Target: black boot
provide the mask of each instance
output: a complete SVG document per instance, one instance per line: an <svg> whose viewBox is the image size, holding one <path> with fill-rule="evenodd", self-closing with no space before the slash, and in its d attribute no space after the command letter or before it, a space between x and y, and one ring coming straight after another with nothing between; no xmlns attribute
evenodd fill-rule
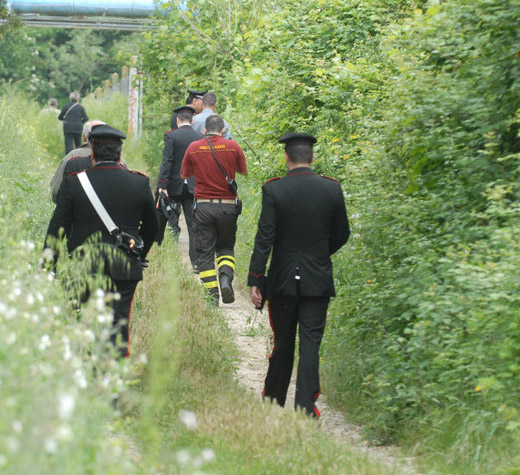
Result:
<svg viewBox="0 0 520 475"><path fill-rule="evenodd" d="M235 302L234 294L232 286L231 279L228 275L222 274L220 277L220 286L222 298L223 303L227 304Z"/></svg>

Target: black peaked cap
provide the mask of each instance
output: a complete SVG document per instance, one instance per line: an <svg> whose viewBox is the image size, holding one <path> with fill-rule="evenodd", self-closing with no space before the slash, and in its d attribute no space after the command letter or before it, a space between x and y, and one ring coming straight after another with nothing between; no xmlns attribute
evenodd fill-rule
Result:
<svg viewBox="0 0 520 475"><path fill-rule="evenodd" d="M127 138L125 134L119 130L106 124L101 124L99 125L93 126L89 136L89 140L94 140L98 139L103 140L105 139L110 140L122 140Z"/></svg>
<svg viewBox="0 0 520 475"><path fill-rule="evenodd" d="M208 92L208 89L204 90L205 91L201 91L190 89L187 90L190 95L200 98L207 92Z"/></svg>
<svg viewBox="0 0 520 475"><path fill-rule="evenodd" d="M175 109L174 110L175 113L179 113L185 111L190 112L193 114L197 113L196 112L194 108L190 106L186 105L187 106L182 106L178 107Z"/></svg>
<svg viewBox="0 0 520 475"><path fill-rule="evenodd" d="M277 142L288 145L291 144L305 144L312 145L316 143L317 139L313 135L306 133L288 133L280 138Z"/></svg>

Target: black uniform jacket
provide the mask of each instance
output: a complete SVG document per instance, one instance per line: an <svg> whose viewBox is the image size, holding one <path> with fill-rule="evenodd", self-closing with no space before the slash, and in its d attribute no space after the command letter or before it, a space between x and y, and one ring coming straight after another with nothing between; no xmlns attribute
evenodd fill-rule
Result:
<svg viewBox="0 0 520 475"><path fill-rule="evenodd" d="M63 130L67 133L74 133L81 134L83 130L83 123L88 122L88 117L85 110L81 104L73 102L71 102L63 107L57 119L64 121ZM70 109L69 113L66 112Z"/></svg>
<svg viewBox="0 0 520 475"><path fill-rule="evenodd" d="M119 229L135 236L140 235L144 242L143 259L151 248L158 230L158 220L148 178L138 172L132 172L117 162L99 162L86 173L96 193L110 216ZM101 232L101 242L113 244L115 240L108 232L104 224L91 203L77 177L77 173L73 173L64 180L59 190L57 205L48 227L47 235L58 237L60 228L65 230L69 252L73 251L94 233ZM105 272L114 279L127 280L142 280L142 265L135 257L128 257L125 262L118 261L109 265ZM51 247L46 243L46 247Z"/></svg>
<svg viewBox="0 0 520 475"><path fill-rule="evenodd" d="M194 130L191 126L183 125L180 128L167 132L164 137L163 157L158 178L158 187L167 189L169 196L174 199L180 198L183 188L184 180L180 175L181 164L186 150L191 143L202 138L202 135ZM195 180L193 177L188 180L188 188L190 193L194 194Z"/></svg>
<svg viewBox="0 0 520 475"><path fill-rule="evenodd" d="M333 271L330 256L347 242L350 232L344 199L340 184L336 180L315 174L309 167L299 167L288 172L286 177L267 181L263 187L262 209L249 270L248 285L261 287L268 259L272 248L272 257L267 280L267 297L299 295L321 297L334 296Z"/></svg>

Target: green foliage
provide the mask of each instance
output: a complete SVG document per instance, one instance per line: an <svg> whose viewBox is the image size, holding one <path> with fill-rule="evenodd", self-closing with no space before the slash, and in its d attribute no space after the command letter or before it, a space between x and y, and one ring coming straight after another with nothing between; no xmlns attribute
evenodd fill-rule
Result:
<svg viewBox="0 0 520 475"><path fill-rule="evenodd" d="M154 111L154 127L167 121L172 97L179 102L184 86L205 86L210 79L227 99L223 112L247 154L250 177L240 182L246 208L240 219L239 272L244 274L255 231L260 185L267 178L284 173L283 154L275 139L287 131L310 131L318 137L315 170L338 177L344 186L353 230L351 242L334 258L338 296L331 307L324 347L324 371L328 394L366 425L368 436L384 441L396 439L416 445L415 437L444 453L446 466L460 466L461 473L505 470L519 464L515 447L519 437L518 392L520 378L519 287L519 180L520 126L518 2L452 0L441 2L376 0L265 3L259 26L231 39L243 49L228 56L216 46L223 32L209 23L216 2L205 2L200 17L185 14L185 21L199 22L189 28L174 10L157 32L149 33L143 45L154 86L153 98L163 97ZM203 24L216 42L202 41L195 31ZM183 27L186 34L172 34L168 27Z"/></svg>
<svg viewBox="0 0 520 475"><path fill-rule="evenodd" d="M75 289L72 270L78 270L78 262L67 259L66 252L61 256L58 279L43 269L41 253L43 239L52 208L48 193L48 182L56 164L41 145L41 122L46 121L38 112L38 106L21 94L0 94L0 200L0 251L2 258L0 277L0 395L3 409L0 413L0 472L8 474L31 473L74 473L79 471L87 473L115 473L121 470L136 473L135 465L122 453L126 443L109 427L116 418L110 404L113 398L126 387L124 380L132 368L128 361L120 363L111 357L110 333L112 314L107 305L112 296L96 289L90 302L79 312L71 306L70 301Z"/></svg>
<svg viewBox="0 0 520 475"><path fill-rule="evenodd" d="M112 73L119 70L128 58L128 50L136 50L136 36L128 33L103 30L72 30L23 27L9 30L4 36L0 36L0 79L17 83L26 91L43 102L50 97L57 97L61 107L68 102L68 94L74 90L85 92L97 86Z"/></svg>

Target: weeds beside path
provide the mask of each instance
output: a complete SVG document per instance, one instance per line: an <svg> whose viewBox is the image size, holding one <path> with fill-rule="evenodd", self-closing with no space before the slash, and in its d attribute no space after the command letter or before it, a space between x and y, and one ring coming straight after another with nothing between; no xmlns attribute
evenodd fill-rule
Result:
<svg viewBox="0 0 520 475"><path fill-rule="evenodd" d="M235 374L238 384L253 393L257 402L261 401L261 397L267 365L267 358L271 350L272 342L267 310L260 312L254 309L245 292L239 285L235 285L235 303L227 305L221 304L220 311L230 329L239 352L239 363ZM337 444L342 445L349 451L358 451L367 457L395 470L401 474L414 474L419 473L414 466L411 459L398 456L398 447L369 446L367 442L362 439L360 426L348 423L342 413L329 407L326 402L326 396L322 394L318 402L319 409L322 415L318 425L318 430L334 440ZM184 222L180 222L184 230L179 241L184 263L189 267L187 233L184 226ZM288 400L285 411L293 411L295 380L295 373L289 389ZM316 429L310 426L313 421L309 421L309 430Z"/></svg>

